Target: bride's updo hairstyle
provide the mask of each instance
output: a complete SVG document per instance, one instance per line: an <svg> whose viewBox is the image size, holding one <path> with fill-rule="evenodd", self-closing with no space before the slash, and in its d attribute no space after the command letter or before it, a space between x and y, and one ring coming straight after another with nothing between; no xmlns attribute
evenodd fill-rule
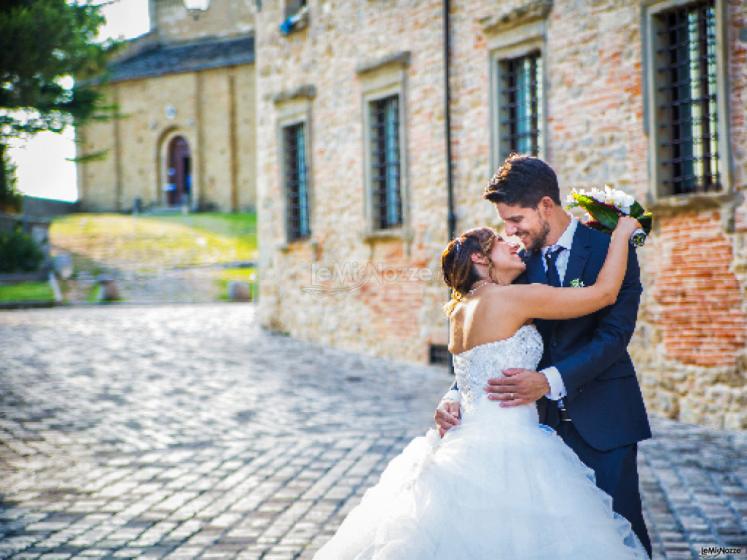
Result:
<svg viewBox="0 0 747 560"><path fill-rule="evenodd" d="M496 237L496 233L492 228L482 227L468 230L450 242L442 253L441 258L441 265L444 282L451 288L451 300L443 307L446 314L450 316L457 304L480 278L471 258L472 254L479 253L489 259L489 255ZM492 276L492 262L488 260L489 275Z"/></svg>

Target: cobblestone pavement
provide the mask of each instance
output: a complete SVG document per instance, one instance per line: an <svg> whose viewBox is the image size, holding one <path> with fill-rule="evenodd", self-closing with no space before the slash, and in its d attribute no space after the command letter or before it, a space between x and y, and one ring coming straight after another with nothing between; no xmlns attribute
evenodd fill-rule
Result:
<svg viewBox="0 0 747 560"><path fill-rule="evenodd" d="M414 436L429 428L433 406L450 381L447 372L441 368L410 366L325 348L264 332L256 326L252 304L87 307L3 312L0 316L0 558L308 558L332 533L393 456ZM703 546L740 547L747 552L747 437L653 418L655 438L642 444L639 462L646 518L653 537L656 558L697 558ZM745 558L747 554L721 554L718 558Z"/></svg>

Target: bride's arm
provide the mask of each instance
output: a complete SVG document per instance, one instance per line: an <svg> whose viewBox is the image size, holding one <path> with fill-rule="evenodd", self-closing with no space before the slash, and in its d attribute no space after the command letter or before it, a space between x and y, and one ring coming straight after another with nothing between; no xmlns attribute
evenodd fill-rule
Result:
<svg viewBox="0 0 747 560"><path fill-rule="evenodd" d="M641 225L634 218L624 217L619 220L618 225L613 232L605 262L594 285L586 287L557 288L542 284L516 285L507 287L503 297L506 298L506 294L519 313L526 319L569 319L584 316L615 303L626 271L630 236Z"/></svg>

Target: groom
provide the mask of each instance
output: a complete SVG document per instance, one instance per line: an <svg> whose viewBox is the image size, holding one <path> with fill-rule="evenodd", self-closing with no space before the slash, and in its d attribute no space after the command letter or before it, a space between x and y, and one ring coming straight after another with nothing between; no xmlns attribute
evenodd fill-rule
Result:
<svg viewBox="0 0 747 560"><path fill-rule="evenodd" d="M626 517L651 557L651 545L642 514L637 467L637 442L652 437L633 363L626 349L634 330L642 290L636 253L631 250L623 284L615 304L590 315L572 320L536 320L536 325L543 338L544 350L539 372L519 369L504 370L503 376L490 379L485 389L489 398L500 402L500 406L510 407L536 402L541 423L551 426L584 463L595 471L597 486L613 497L613 510ZM519 281L567 287L594 284L605 259L611 237L583 225L566 213L561 204L557 178L551 167L538 158L511 154L486 187L483 197L493 203L505 224L506 235L519 237L528 251L524 256L528 268ZM436 410L436 421L442 433L459 423L458 387L455 382Z"/></svg>

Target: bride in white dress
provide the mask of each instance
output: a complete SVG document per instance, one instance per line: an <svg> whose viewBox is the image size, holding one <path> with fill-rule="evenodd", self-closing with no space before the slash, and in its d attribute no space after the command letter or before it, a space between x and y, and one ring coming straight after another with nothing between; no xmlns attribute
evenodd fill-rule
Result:
<svg viewBox="0 0 747 560"><path fill-rule="evenodd" d="M649 559L627 520L612 510L612 498L595 485L595 475L551 428L539 424L535 403L503 408L483 391L487 380L508 367L535 370L543 351L542 339L530 319L565 319L586 315L615 302L624 276L630 235L640 225L632 218L622 218L612 237L606 261L594 286L578 288L556 288L541 284L511 285L525 268L515 245L508 244L488 228L472 229L450 243L442 255L443 276L455 295L447 307L450 318L451 342L462 413L461 423L441 437L435 428L412 440L387 466L377 484L366 491L359 505L350 512L334 536L315 554L314 560L493 560L508 559L598 560Z"/></svg>

